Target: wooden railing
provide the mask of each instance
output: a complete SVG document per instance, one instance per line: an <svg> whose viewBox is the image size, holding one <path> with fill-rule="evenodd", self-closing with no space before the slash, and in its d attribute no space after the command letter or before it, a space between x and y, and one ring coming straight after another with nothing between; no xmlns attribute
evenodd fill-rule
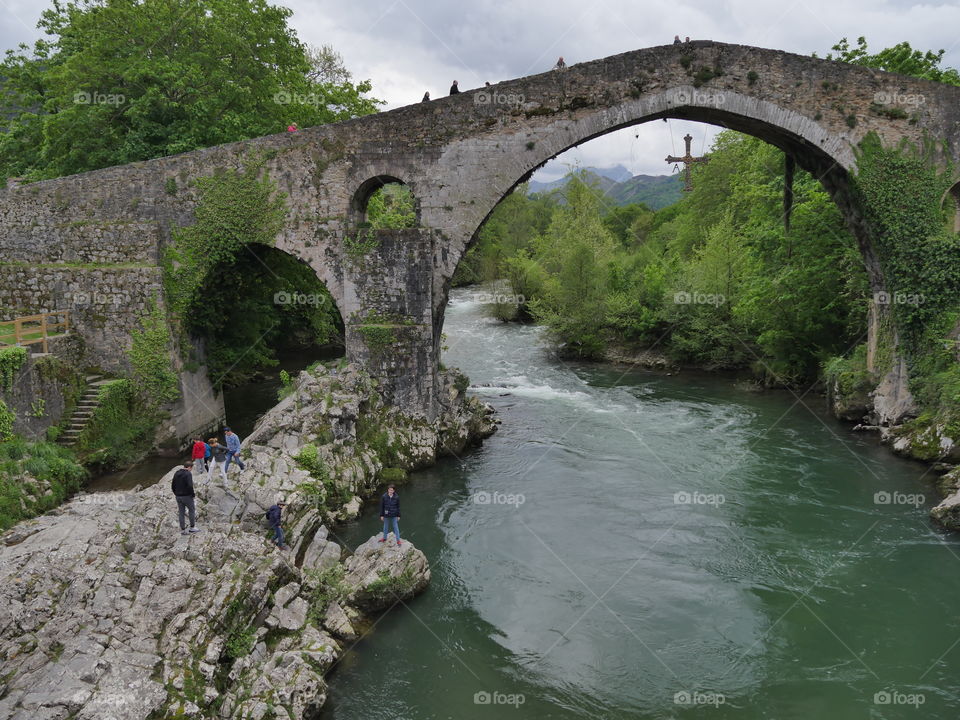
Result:
<svg viewBox="0 0 960 720"><path fill-rule="evenodd" d="M68 333L70 328L69 311L64 310L20 317L10 321L0 321L0 345L18 345L23 346L41 343L44 353L48 352L48 338L53 336Z"/></svg>

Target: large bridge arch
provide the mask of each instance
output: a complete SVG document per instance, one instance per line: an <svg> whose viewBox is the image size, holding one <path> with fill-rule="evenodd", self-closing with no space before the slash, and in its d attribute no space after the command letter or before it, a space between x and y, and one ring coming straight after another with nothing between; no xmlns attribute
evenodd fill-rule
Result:
<svg viewBox="0 0 960 720"><path fill-rule="evenodd" d="M104 309L113 328L135 328L145 305L139 298L162 291L161 256L177 227L191 224L198 199L191 183L198 178L256 163L287 197L287 216L275 246L309 264L331 292L346 324L347 354L384 378L398 402L432 417L435 413L439 336L449 279L475 233L497 202L538 166L568 148L613 130L664 117L698 120L737 129L776 144L823 182L854 228L875 287L883 289L879 265L872 268L870 244L847 189L848 177L855 169L855 147L870 132L887 145L937 139L945 159L960 164L960 89L853 65L766 49L707 41L641 49L360 118L37 183L8 184L0 196L0 317L64 309L73 293L110 287L129 291L136 301ZM372 178L395 177L409 186L417 199L419 226L408 230L379 233L375 249L356 257L357 195ZM117 363L130 339L121 329L107 335L81 317L76 330L86 341L86 365ZM394 326L407 350L377 355L365 342L363 328Z"/></svg>

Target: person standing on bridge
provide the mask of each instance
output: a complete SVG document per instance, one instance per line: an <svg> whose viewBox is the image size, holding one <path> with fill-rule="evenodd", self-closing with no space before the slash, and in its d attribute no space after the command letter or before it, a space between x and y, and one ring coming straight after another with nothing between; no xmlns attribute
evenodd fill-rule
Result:
<svg viewBox="0 0 960 720"><path fill-rule="evenodd" d="M460 91L458 87L458 81L454 80L451 86L449 93L451 95L459 94L461 92Z"/></svg>
<svg viewBox="0 0 960 720"><path fill-rule="evenodd" d="M401 545L399 526L398 521L400 517L400 501L394 485L390 484L387 489L387 492L382 495L380 505L380 519L383 524L383 536L378 542L386 542L389 534L389 527L392 523L397 546Z"/></svg>
<svg viewBox="0 0 960 720"><path fill-rule="evenodd" d="M225 437L227 449L225 472L228 474L231 461L238 465L241 471L245 471L245 465L240 457L240 452L241 442L239 437L228 427L225 430Z"/></svg>
<svg viewBox="0 0 960 720"><path fill-rule="evenodd" d="M191 462L185 462L181 468L176 471L172 479L171 488L178 504L178 518L182 536L201 531L196 526L195 494L192 474L190 470ZM190 528L186 527L185 517L188 513Z"/></svg>

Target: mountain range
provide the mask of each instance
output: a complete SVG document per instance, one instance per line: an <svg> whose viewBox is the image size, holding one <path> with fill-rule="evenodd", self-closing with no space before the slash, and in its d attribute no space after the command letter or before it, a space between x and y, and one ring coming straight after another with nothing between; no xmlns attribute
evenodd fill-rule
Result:
<svg viewBox="0 0 960 720"><path fill-rule="evenodd" d="M614 205L621 206L633 203L642 203L654 211L676 203L681 198L683 185L680 174L666 175L632 175L622 164L607 168L588 167L579 171L587 182L598 187L601 191ZM528 185L528 194L541 193L549 193L561 190L569 180L570 174L564 177L550 182L531 180Z"/></svg>

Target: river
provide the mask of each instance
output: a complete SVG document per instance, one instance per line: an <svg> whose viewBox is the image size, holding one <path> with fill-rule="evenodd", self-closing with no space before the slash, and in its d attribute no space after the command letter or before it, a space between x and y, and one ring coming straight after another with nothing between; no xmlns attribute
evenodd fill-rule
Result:
<svg viewBox="0 0 960 720"><path fill-rule="evenodd" d="M934 495L926 467L902 460L826 415L820 396L746 392L728 380L690 372L672 376L621 367L557 362L544 348L540 328L497 323L467 291L455 291L447 312L445 364L463 369L498 412L503 426L482 448L419 473L402 489L402 532L429 556L434 577L427 593L381 616L369 633L346 653L333 672L325 720L404 720L496 718L831 718L957 718L960 712L960 543L932 529L926 517ZM352 548L379 529L373 508L334 534Z"/></svg>

